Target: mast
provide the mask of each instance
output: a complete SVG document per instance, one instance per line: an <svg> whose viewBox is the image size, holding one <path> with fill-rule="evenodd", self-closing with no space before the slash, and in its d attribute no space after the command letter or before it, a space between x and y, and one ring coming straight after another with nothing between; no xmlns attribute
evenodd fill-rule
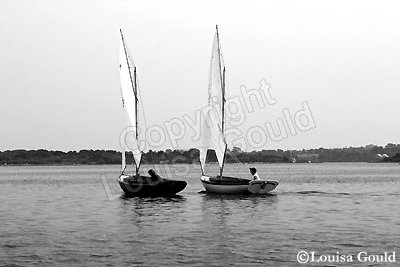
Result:
<svg viewBox="0 0 400 267"><path fill-rule="evenodd" d="M218 26L217 24L216 26L217 43L218 47L218 58L220 77L221 81L222 99L221 107L222 109L222 115L221 117L222 121L222 125L221 127L223 135L224 135L224 113L225 95L225 68L224 66L223 73L221 73L221 53L219 37Z"/></svg>
<svg viewBox="0 0 400 267"><path fill-rule="evenodd" d="M138 102L137 87L136 70L136 66L134 66L134 79L132 79L131 67L129 63L128 53L126 48L125 41L123 36L122 29L120 29L120 32L123 44L125 55L126 60L128 68L130 79L135 98L135 137L137 142L138 140ZM135 170L136 168L136 175L137 177L139 173L140 161L139 164L134 164L136 165Z"/></svg>
<svg viewBox="0 0 400 267"><path fill-rule="evenodd" d="M225 67L224 67L223 71L223 75L222 92L222 128L221 126L223 138L225 138L224 131L224 115L225 111L224 107L225 105ZM224 166L226 154L227 147L227 143L225 146L224 152L224 156L223 159L222 166L220 169L220 178L222 179L223 168Z"/></svg>
<svg viewBox="0 0 400 267"><path fill-rule="evenodd" d="M222 136L224 139L224 130L225 122L224 124L225 116L225 66L223 67L223 71L224 72L220 73L221 83L222 97L221 110L222 114L221 119L221 126ZM218 55L219 69L221 72L221 53L219 37L218 29L218 25L216 25L217 44L218 46ZM224 166L227 145L225 145L224 155L222 165L220 168L220 179L222 179L222 175Z"/></svg>
<svg viewBox="0 0 400 267"><path fill-rule="evenodd" d="M221 127L223 135L224 136L225 117L225 65L223 69L222 80L222 111L222 125Z"/></svg>
<svg viewBox="0 0 400 267"><path fill-rule="evenodd" d="M138 105L137 88L137 82L136 69L136 65L134 68L134 85L133 89L135 96L135 137L138 142ZM137 177L139 173L140 161L137 167L136 165L136 175Z"/></svg>
<svg viewBox="0 0 400 267"><path fill-rule="evenodd" d="M134 68L134 85L133 89L135 96L135 129L136 127L135 136L138 141L138 139L138 107L137 88L136 68L136 65Z"/></svg>

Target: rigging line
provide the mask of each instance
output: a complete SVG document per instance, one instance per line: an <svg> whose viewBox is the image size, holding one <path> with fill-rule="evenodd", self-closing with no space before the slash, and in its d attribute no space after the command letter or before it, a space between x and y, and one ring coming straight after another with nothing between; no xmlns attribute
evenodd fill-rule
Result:
<svg viewBox="0 0 400 267"><path fill-rule="evenodd" d="M227 152L233 159L236 163L239 163L244 164L229 150L227 150Z"/></svg>
<svg viewBox="0 0 400 267"><path fill-rule="evenodd" d="M145 133L148 127L146 116L144 110L144 103L142 99L141 90L139 90L140 86L140 83L138 75L137 76L137 83L139 103L139 109L140 107L142 122L143 120L144 129L142 129L142 137L147 135ZM144 139L146 139L145 137Z"/></svg>
<svg viewBox="0 0 400 267"><path fill-rule="evenodd" d="M146 117L144 110L144 103L142 99L141 90L138 89L141 88L140 83L139 76L140 75L136 74L137 84L137 93L140 111L141 113L142 122L143 120L144 129L142 129L142 135L146 136L146 134L145 133L148 127L148 125ZM151 153L150 156L150 161L152 162L148 162L154 165L156 163L154 163L155 161L153 153ZM141 155L145 155L145 154L144 150L142 153L144 153ZM145 142L146 144L146 138L144 138Z"/></svg>
<svg viewBox="0 0 400 267"><path fill-rule="evenodd" d="M147 122L144 110L143 99L142 101L141 91L139 90L140 86L139 76L136 72L136 82L135 95L138 102L141 114L140 114L143 119L145 129L147 129ZM135 64L131 53L129 47L126 47L127 54L129 58L133 65L133 68L137 68Z"/></svg>
<svg viewBox="0 0 400 267"><path fill-rule="evenodd" d="M143 120L145 128L146 130L147 128L147 121L144 110L144 103L142 99L141 91L139 90L140 86L139 76L138 75L136 76L137 80L137 88L139 103L141 104L139 104L141 111L141 113Z"/></svg>
<svg viewBox="0 0 400 267"><path fill-rule="evenodd" d="M135 95L138 100L142 115L146 130L147 128L147 122L145 116L144 107L142 98L140 90L139 91L140 85L139 76L136 72L136 90ZM126 47L128 56L132 62L134 69L136 66L133 59L133 58L129 49L129 47Z"/></svg>
<svg viewBox="0 0 400 267"><path fill-rule="evenodd" d="M132 56L128 46L125 46L125 48L126 54L129 59L131 64L133 65L131 66L128 64L129 71L131 74L130 69L136 69L136 65L135 64ZM137 82L136 83L136 88L134 85L134 90L135 98L138 99L137 86ZM135 72L136 80L137 80L137 75Z"/></svg>

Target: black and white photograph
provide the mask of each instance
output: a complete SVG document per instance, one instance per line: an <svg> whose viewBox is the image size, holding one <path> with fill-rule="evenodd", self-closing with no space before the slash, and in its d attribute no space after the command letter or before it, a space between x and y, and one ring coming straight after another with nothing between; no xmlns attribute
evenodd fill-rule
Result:
<svg viewBox="0 0 400 267"><path fill-rule="evenodd" d="M0 267L47 266L278 266L400 266L400 82L400 2L392 0L322 0L281 1L271 0L203 0L147 0L2 0L0 6Z"/></svg>

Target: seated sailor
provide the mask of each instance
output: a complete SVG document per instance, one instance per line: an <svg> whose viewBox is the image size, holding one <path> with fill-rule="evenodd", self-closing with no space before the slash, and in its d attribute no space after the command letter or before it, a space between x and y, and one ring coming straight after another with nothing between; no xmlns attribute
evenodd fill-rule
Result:
<svg viewBox="0 0 400 267"><path fill-rule="evenodd" d="M256 168L249 168L250 172L253 177L253 180L260 180L260 178L258 174L257 175L257 171Z"/></svg>
<svg viewBox="0 0 400 267"><path fill-rule="evenodd" d="M157 180L162 180L162 178L157 174L156 173L153 169L150 169L148 172L151 178L156 181Z"/></svg>

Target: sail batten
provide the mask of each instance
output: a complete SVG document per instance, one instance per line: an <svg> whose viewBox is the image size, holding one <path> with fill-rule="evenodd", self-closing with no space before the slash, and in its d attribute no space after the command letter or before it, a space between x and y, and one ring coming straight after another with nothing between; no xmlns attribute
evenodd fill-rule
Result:
<svg viewBox="0 0 400 267"><path fill-rule="evenodd" d="M125 137L123 146L125 146L124 150L132 151L137 171L139 168L142 155L142 151L140 149L138 137L138 119L137 112L138 114L137 105L138 99L137 95L138 93L136 81L136 68L131 58L128 53L126 45L121 30L120 53L120 74L121 90L123 102L123 106L127 119L128 129L128 133ZM134 135L130 134L131 131L134 131ZM132 74L132 67L134 70Z"/></svg>

